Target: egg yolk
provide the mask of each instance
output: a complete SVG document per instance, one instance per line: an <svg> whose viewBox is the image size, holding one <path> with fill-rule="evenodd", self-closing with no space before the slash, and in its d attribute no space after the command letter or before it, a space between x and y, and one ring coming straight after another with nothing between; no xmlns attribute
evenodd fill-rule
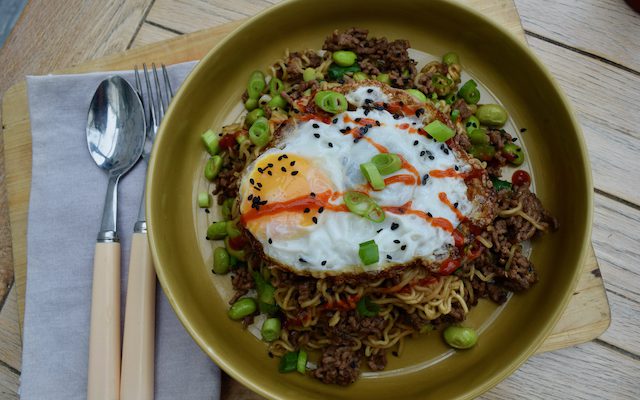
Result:
<svg viewBox="0 0 640 400"><path fill-rule="evenodd" d="M269 203L281 203L307 197L312 193L320 193L334 190L330 180L318 166L311 160L291 154L277 153L270 153L258 159L249 175L244 180L240 191L242 198L240 205L240 211L242 215L247 215L253 209L257 209ZM272 215L257 216L246 221L246 227L257 239L289 239L299 237L305 234L305 227L315 224L312 213L306 209L300 210L295 209Z"/></svg>

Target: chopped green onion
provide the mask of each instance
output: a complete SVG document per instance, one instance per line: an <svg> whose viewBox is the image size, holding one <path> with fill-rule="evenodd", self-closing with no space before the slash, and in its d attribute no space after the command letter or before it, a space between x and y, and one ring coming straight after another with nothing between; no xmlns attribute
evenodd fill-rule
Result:
<svg viewBox="0 0 640 400"><path fill-rule="evenodd" d="M210 181L212 181L216 178L220 171L222 167L222 157L218 155L215 155L208 160L205 166L204 173L205 177Z"/></svg>
<svg viewBox="0 0 640 400"><path fill-rule="evenodd" d="M227 222L223 221L214 222L210 224L207 230L207 237L212 240L219 240L224 238L228 236Z"/></svg>
<svg viewBox="0 0 640 400"><path fill-rule="evenodd" d="M254 109L256 110L251 111L246 115L245 120L245 126L250 127L258 118L266 116L265 115L265 111L260 108Z"/></svg>
<svg viewBox="0 0 640 400"><path fill-rule="evenodd" d="M258 100L254 98L248 98L245 102L244 106L247 111L251 111L258 108Z"/></svg>
<svg viewBox="0 0 640 400"><path fill-rule="evenodd" d="M331 91L319 91L315 97L315 103L318 107L327 112L334 114L341 113L347 110L348 104L346 98L343 94Z"/></svg>
<svg viewBox="0 0 640 400"><path fill-rule="evenodd" d="M449 92L448 91L454 84L453 80L442 74L438 73L437 73L433 75L431 79L433 87L437 89L438 90L445 91Z"/></svg>
<svg viewBox="0 0 640 400"><path fill-rule="evenodd" d="M451 92L453 93L449 93L445 98L444 97L445 103L449 105L454 103L458 98L456 93L455 92Z"/></svg>
<svg viewBox="0 0 640 400"><path fill-rule="evenodd" d="M356 81L362 81L368 79L368 77L366 73L359 71L353 73L353 79Z"/></svg>
<svg viewBox="0 0 640 400"><path fill-rule="evenodd" d="M265 117L259 117L251 126L249 129L249 138L253 144L259 147L263 147L271 140L271 136L269 128L268 121Z"/></svg>
<svg viewBox="0 0 640 400"><path fill-rule="evenodd" d="M458 92L458 96L463 98L468 104L477 104L480 98L480 93L474 80L469 80L462 86Z"/></svg>
<svg viewBox="0 0 640 400"><path fill-rule="evenodd" d="M357 63L347 67L343 67L333 62L329 67L327 71L328 77L331 80L335 81L339 80L343 78L345 74L352 73L354 74L362 70Z"/></svg>
<svg viewBox="0 0 640 400"><path fill-rule="evenodd" d="M200 192L198 195L198 206L201 208L206 208L210 207L211 203L211 198L208 192Z"/></svg>
<svg viewBox="0 0 640 400"><path fill-rule="evenodd" d="M226 224L226 230L227 234L230 238L234 238L239 236L243 233L241 231L237 226L237 222L235 221L227 221Z"/></svg>
<svg viewBox="0 0 640 400"><path fill-rule="evenodd" d="M249 99L256 99L260 97L266 86L264 74L260 71L254 71L250 76L247 87L247 91Z"/></svg>
<svg viewBox="0 0 640 400"><path fill-rule="evenodd" d="M382 175L388 175L397 171L402 168L402 160L399 155L392 153L382 153L372 157L371 161Z"/></svg>
<svg viewBox="0 0 640 400"><path fill-rule="evenodd" d="M374 163L368 162L360 165L361 172L367 180L371 185L374 190L382 190L385 186L384 181L380 173Z"/></svg>
<svg viewBox="0 0 640 400"><path fill-rule="evenodd" d="M298 352L287 352L281 357L279 367L279 372L284 373L292 372L297 370Z"/></svg>
<svg viewBox="0 0 640 400"><path fill-rule="evenodd" d="M368 219L374 222L382 222L385 218L384 210L372 199L367 195L363 193L354 191L348 191L343 196L345 204L350 212Z"/></svg>
<svg viewBox="0 0 640 400"><path fill-rule="evenodd" d="M235 201L235 198L227 198L229 199L225 199L222 205L221 211L222 215L225 220L230 220L232 216L232 208Z"/></svg>
<svg viewBox="0 0 640 400"><path fill-rule="evenodd" d="M490 145L487 144L483 145L472 145L470 149L469 148L469 153L474 157L482 161L490 161L494 156L496 151L494 147Z"/></svg>
<svg viewBox="0 0 640 400"><path fill-rule="evenodd" d="M209 129L201 135L202 140L209 154L213 156L218 154L219 150L219 136L213 130Z"/></svg>
<svg viewBox="0 0 640 400"><path fill-rule="evenodd" d="M251 298L242 298L234 303L231 307L228 312L228 316L233 320L239 320L243 318L253 314L257 309L257 305L255 300Z"/></svg>
<svg viewBox="0 0 640 400"><path fill-rule="evenodd" d="M460 62L458 54L454 52L449 52L445 54L444 53L442 60L443 63L447 65L458 64L460 64Z"/></svg>
<svg viewBox="0 0 640 400"><path fill-rule="evenodd" d="M241 145L246 142L251 140L250 139L246 133L242 133L236 136L236 142L239 144L237 145Z"/></svg>
<svg viewBox="0 0 640 400"><path fill-rule="evenodd" d="M258 302L261 312L271 315L276 314L278 310L278 306L275 302L275 287L268 281L258 272L254 271L252 274L255 283L256 289L258 296Z"/></svg>
<svg viewBox="0 0 640 400"><path fill-rule="evenodd" d="M268 107L272 109L276 108L280 108L285 109L288 105L287 101L280 95L275 95L267 104Z"/></svg>
<svg viewBox="0 0 640 400"><path fill-rule="evenodd" d="M225 274L229 271L230 265L230 257L228 251L223 247L217 247L214 251L214 257L213 270L215 274L221 275Z"/></svg>
<svg viewBox="0 0 640 400"><path fill-rule="evenodd" d="M303 72L303 80L306 82L311 81L316 79L316 72L314 68L310 67L307 67Z"/></svg>
<svg viewBox="0 0 640 400"><path fill-rule="evenodd" d="M365 242L359 244L359 256L364 265L369 265L375 263L379 261L379 252L378 247L374 240L369 241Z"/></svg>
<svg viewBox="0 0 640 400"><path fill-rule="evenodd" d="M378 74L375 79L380 82L387 84L391 84L391 82L389 74L385 73L380 73L382 74Z"/></svg>
<svg viewBox="0 0 640 400"><path fill-rule="evenodd" d="M280 95L280 94L284 89L284 85L282 81L279 79L274 77L270 80L269 84L269 88L270 94L273 97Z"/></svg>
<svg viewBox="0 0 640 400"><path fill-rule="evenodd" d="M428 133L435 139L440 142L444 142L454 136L455 132L445 124L438 120L434 120L423 129Z"/></svg>
<svg viewBox="0 0 640 400"><path fill-rule="evenodd" d="M270 318L265 320L262 326L261 331L261 335L264 341L271 342L276 340L280 337L281 331L281 322L279 318Z"/></svg>
<svg viewBox="0 0 640 400"><path fill-rule="evenodd" d="M451 120L455 122L458 118L460 115L460 110L456 109L454 109L451 113Z"/></svg>
<svg viewBox="0 0 640 400"><path fill-rule="evenodd" d="M381 307L377 304L372 302L368 296L364 296L357 302L356 307L357 312L361 315L367 317L373 317L377 315Z"/></svg>
<svg viewBox="0 0 640 400"><path fill-rule="evenodd" d="M488 135L484 129L474 129L469 132L468 131L468 136L471 143L475 145L482 145L489 144L490 140L489 136Z"/></svg>
<svg viewBox="0 0 640 400"><path fill-rule="evenodd" d="M302 374L305 374L306 370L306 366L308 358L306 351L302 350L300 350L298 354L297 362L296 367L297 371Z"/></svg>
<svg viewBox="0 0 640 400"><path fill-rule="evenodd" d="M498 179L499 178L493 178L492 176L491 180L493 184L494 189L497 191L505 190L509 190L509 192L512 188L512 184L510 182Z"/></svg>
<svg viewBox="0 0 640 400"><path fill-rule="evenodd" d="M406 89L405 91L422 102L427 102L427 98L425 94L419 90L415 89Z"/></svg>

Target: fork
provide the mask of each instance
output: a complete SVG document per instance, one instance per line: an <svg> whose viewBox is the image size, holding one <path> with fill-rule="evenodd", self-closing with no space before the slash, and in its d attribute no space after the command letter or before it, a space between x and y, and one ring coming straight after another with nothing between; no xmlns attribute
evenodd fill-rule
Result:
<svg viewBox="0 0 640 400"><path fill-rule="evenodd" d="M155 313L156 278L148 245L145 211L145 189L143 189L137 221L134 226L129 264L122 355L120 398L124 400L133 399L137 400L154 399L154 385ZM153 80L155 84L155 95L151 82L151 77L146 64L143 64L144 78L146 85L146 99L143 91L140 76L137 66L135 68L136 89L142 101L147 121L147 141L143 155L145 162L149 160L159 125L173 95L167 71L164 65L161 65L164 87L161 85L156 66L152 63Z"/></svg>

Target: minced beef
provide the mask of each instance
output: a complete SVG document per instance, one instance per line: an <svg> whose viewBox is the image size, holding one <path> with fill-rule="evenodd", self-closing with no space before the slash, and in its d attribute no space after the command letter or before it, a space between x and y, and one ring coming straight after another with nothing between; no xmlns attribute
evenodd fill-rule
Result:
<svg viewBox="0 0 640 400"><path fill-rule="evenodd" d="M377 353L371 355L367 360L367 364L369 368L373 371L381 371L385 368L387 363L386 350L384 349L379 349Z"/></svg>
<svg viewBox="0 0 640 400"><path fill-rule="evenodd" d="M318 367L311 373L314 377L320 380L324 383L333 383L341 385L348 385L354 382L358 378L360 371L359 367L361 356L360 352L355 352L348 346L329 346L323 350L322 354L318 362Z"/></svg>

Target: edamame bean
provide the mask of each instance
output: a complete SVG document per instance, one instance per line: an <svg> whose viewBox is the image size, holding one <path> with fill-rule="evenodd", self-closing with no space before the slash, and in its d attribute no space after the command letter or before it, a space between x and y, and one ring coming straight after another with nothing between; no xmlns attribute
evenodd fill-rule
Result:
<svg viewBox="0 0 640 400"><path fill-rule="evenodd" d="M367 74L361 71L358 71L353 73L353 79L356 81L362 81L368 79L368 78Z"/></svg>
<svg viewBox="0 0 640 400"><path fill-rule="evenodd" d="M464 121L467 133L469 133L474 130L479 128L480 126L480 122L477 117L476 117L472 115Z"/></svg>
<svg viewBox="0 0 640 400"><path fill-rule="evenodd" d="M231 307L228 312L228 316L233 320L239 320L243 318L251 315L256 312L257 308L257 302L252 298L242 298L234 303Z"/></svg>
<svg viewBox="0 0 640 400"><path fill-rule="evenodd" d="M468 349L474 346L477 342L478 336L474 329L468 327L458 326L450 326L445 329L443 334L445 342L450 346L459 349Z"/></svg>
<svg viewBox="0 0 640 400"><path fill-rule="evenodd" d="M424 102L423 103L427 101L427 98L425 94L420 91L416 89L406 89L406 92L410 94L422 102Z"/></svg>
<svg viewBox="0 0 640 400"><path fill-rule="evenodd" d="M281 322L279 318L270 318L265 320L262 326L261 331L261 335L264 340L268 342L271 342L280 338L281 330Z"/></svg>
<svg viewBox="0 0 640 400"><path fill-rule="evenodd" d="M475 145L485 145L489 144L489 137L486 132L482 129L474 129L467 133L468 134L470 142Z"/></svg>
<svg viewBox="0 0 640 400"><path fill-rule="evenodd" d="M249 127L250 127L258 118L266 116L263 110L259 108L257 108L247 114L245 118L245 125Z"/></svg>
<svg viewBox="0 0 640 400"><path fill-rule="evenodd" d="M224 238L228 236L227 227L227 222L223 221L214 222L210 224L207 230L207 238L214 240L219 240Z"/></svg>
<svg viewBox="0 0 640 400"><path fill-rule="evenodd" d="M458 64L460 64L459 56L454 52L449 52L445 54L444 53L442 60L443 63L447 65Z"/></svg>
<svg viewBox="0 0 640 400"><path fill-rule="evenodd" d="M479 106L475 114L481 124L489 126L498 127L502 126L506 123L508 119L508 115L506 110L500 105L496 104L484 104Z"/></svg>
<svg viewBox="0 0 640 400"><path fill-rule="evenodd" d="M386 84L390 84L391 82L389 74L385 73L381 73L376 76L376 80L378 80L378 81Z"/></svg>
<svg viewBox="0 0 640 400"><path fill-rule="evenodd" d="M510 162L514 165L520 165L523 163L525 158L524 153L520 147L512 143L506 143L501 151L506 154Z"/></svg>
<svg viewBox="0 0 640 400"><path fill-rule="evenodd" d="M288 104L286 100L281 96L279 95L275 95L267 104L267 106L272 109L277 108L286 108Z"/></svg>
<svg viewBox="0 0 640 400"><path fill-rule="evenodd" d="M235 198L229 198L224 200L221 211L222 215L225 220L230 220L232 216L232 208L235 201Z"/></svg>
<svg viewBox="0 0 640 400"><path fill-rule="evenodd" d="M307 67L303 72L303 80L306 82L311 81L316 79L316 72L314 68L310 67Z"/></svg>
<svg viewBox="0 0 640 400"><path fill-rule="evenodd" d="M227 235L231 238L237 237L241 235L242 234L241 230L237 227L237 221L227 221L226 225L226 229Z"/></svg>
<svg viewBox="0 0 640 400"><path fill-rule="evenodd" d="M495 155L495 149L493 146L486 144L482 145L472 145L470 149L469 148L469 153L476 158L482 161L490 161Z"/></svg>
<svg viewBox="0 0 640 400"><path fill-rule="evenodd" d="M340 50L342 51L337 51L332 54L332 58L334 62L338 65L343 67L347 67L352 65L356 62L357 57L356 53L352 51L348 51Z"/></svg>
<svg viewBox="0 0 640 400"><path fill-rule="evenodd" d="M212 181L216 178L220 171L222 167L222 156L216 155L210 158L207 162L205 166L204 173L205 177L210 181Z"/></svg>
<svg viewBox="0 0 640 400"><path fill-rule="evenodd" d="M224 247L219 247L214 250L213 258L214 256L213 270L215 274L221 275L225 274L229 271L230 265L230 257L227 251Z"/></svg>

